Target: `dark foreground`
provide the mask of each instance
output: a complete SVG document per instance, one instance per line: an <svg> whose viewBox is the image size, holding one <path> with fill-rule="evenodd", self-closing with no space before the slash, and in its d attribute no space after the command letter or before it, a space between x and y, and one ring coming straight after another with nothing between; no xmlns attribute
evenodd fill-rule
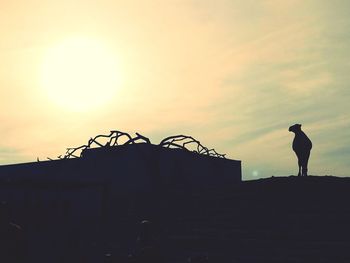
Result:
<svg viewBox="0 0 350 263"><path fill-rule="evenodd" d="M104 223L93 229L97 225L85 218L69 228L69 221L47 221L49 217L45 217L36 227L32 235L43 242L30 242L27 262L41 263L41 260L32 260L35 251L57 251L44 256L55 262L73 263L128 262L157 262L155 261L132 261L127 255L136 254L139 248L150 242L152 247L163 256L162 262L187 262L190 257L202 256L208 260L199 262L230 262L251 263L280 262L288 263L307 262L343 262L350 263L350 178L325 177L278 177L244 182L223 188L209 188L205 190L186 190L182 187L174 185L155 192L131 196L133 201L122 199L105 205L109 215L104 218ZM150 240L136 240L142 231L139 222L146 219L152 222L146 234ZM18 223L23 227L24 231L38 222L26 220L27 217L18 217L23 221ZM88 231L76 232L76 226L85 224L90 227ZM48 228L42 228L45 222Z"/></svg>
<svg viewBox="0 0 350 263"><path fill-rule="evenodd" d="M333 177L311 177L280 177L244 182L240 185L221 191L214 190L193 195L187 193L175 199L163 210L168 216L166 220L161 223L165 228L167 235L166 245L170 262L183 262L187 255L203 254L208 256L210 262L299 262L350 262L350 179Z"/></svg>

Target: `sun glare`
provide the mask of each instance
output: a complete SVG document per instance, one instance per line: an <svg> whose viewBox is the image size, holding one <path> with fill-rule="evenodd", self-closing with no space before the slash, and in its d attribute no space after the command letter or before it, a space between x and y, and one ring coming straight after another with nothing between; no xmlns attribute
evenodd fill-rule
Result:
<svg viewBox="0 0 350 263"><path fill-rule="evenodd" d="M92 39L78 38L68 39L49 49L44 59L42 67L42 85L51 100L64 108L76 111L87 111L103 105L112 99L120 85L120 77L116 59L113 53L101 43Z"/></svg>

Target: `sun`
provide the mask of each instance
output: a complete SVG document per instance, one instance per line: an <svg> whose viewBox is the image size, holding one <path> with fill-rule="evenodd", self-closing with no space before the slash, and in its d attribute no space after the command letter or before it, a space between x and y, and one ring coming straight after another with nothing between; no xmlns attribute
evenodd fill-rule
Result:
<svg viewBox="0 0 350 263"><path fill-rule="evenodd" d="M84 38L70 38L48 49L42 64L41 77L42 86L50 100L64 108L75 111L85 111L94 109L103 105L111 100L116 93L120 85L120 78L119 69L116 58L113 52L102 43L92 39Z"/></svg>

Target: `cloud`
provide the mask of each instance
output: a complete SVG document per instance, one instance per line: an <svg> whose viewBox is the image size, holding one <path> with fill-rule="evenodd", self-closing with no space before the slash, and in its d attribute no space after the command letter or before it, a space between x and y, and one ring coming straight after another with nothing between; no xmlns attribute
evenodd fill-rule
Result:
<svg viewBox="0 0 350 263"><path fill-rule="evenodd" d="M347 110L350 93L348 87L350 66L348 58L350 39L348 25L350 20L346 14L346 1L336 1L333 5L316 1L282 1L276 0L254 1L196 1L169 2L155 1L104 1L100 4L76 2L71 9L66 7L72 4L65 1L51 5L39 0L37 11L27 4L17 11L14 3L5 7L12 15L1 16L0 21L11 26L0 26L0 30L6 41L1 43L0 90L3 95L0 100L1 110L0 114L2 142L2 148L15 149L13 153L2 152L3 162L12 162L39 157L56 156L64 152L66 147L75 146L85 143L90 137L100 133L108 133L110 129L119 129L132 133L137 131L149 137L155 142L168 135L183 133L192 135L209 147L214 147L220 152L226 152L230 157L243 160L246 179L256 170L261 177L273 174L289 174L295 170L295 160L290 145L292 138L286 129L293 123L301 122L315 144L311 161L313 171L320 173L326 170L344 174L350 168L342 154L346 157L347 132L350 126ZM114 47L119 56L122 67L123 83L113 101L97 111L73 114L52 104L42 93L37 81L41 59L47 47L64 38L75 34L93 36L104 40ZM85 7L77 16L75 10L81 6Z"/></svg>

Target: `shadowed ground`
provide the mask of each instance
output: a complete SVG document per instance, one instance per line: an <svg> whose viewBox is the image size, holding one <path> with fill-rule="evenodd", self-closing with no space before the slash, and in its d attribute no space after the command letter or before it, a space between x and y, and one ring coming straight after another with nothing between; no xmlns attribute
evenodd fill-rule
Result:
<svg viewBox="0 0 350 263"><path fill-rule="evenodd" d="M244 182L226 191L210 191L191 196L182 196L168 206L169 224L172 225L169 230L168 241L174 249L172 254L180 260L182 254L207 254L211 262L350 262L350 178L324 177L309 176L311 177L280 177Z"/></svg>
<svg viewBox="0 0 350 263"><path fill-rule="evenodd" d="M43 212L49 209L46 207L39 215L44 218L37 224L37 220L25 221L14 220L26 229L30 226L34 226L33 231L36 242L29 244L29 254L34 251L32 249L42 239L47 242L47 250L55 245L62 258L60 262L75 263L81 261L88 263L96 263L105 262L102 255L106 253L112 255L112 262L126 262L128 254L134 252L137 248L136 239L140 232L139 221L146 219L152 222L155 246L169 263L186 262L188 257L201 255L209 258L209 262L227 263L232 262L250 263L277 262L297 263L302 262L350 262L350 178L342 178L327 176L321 177L313 176L303 177L289 176L248 181L220 187L214 185L210 188L197 188L187 189L181 184L166 188L159 187L157 191L145 193L135 193L128 197L122 196L108 204L109 216L105 218L99 234L95 234L95 223L88 221L91 215L82 220L56 222ZM91 229L77 234L72 230L85 223ZM50 219L48 231L43 224ZM66 187L67 194L80 190L71 190ZM43 260L30 260L27 262L47 262ZM50 244L50 238L58 241ZM57 258L57 254L52 254L53 259ZM31 212L39 213L38 209ZM95 211L92 205L91 212Z"/></svg>

